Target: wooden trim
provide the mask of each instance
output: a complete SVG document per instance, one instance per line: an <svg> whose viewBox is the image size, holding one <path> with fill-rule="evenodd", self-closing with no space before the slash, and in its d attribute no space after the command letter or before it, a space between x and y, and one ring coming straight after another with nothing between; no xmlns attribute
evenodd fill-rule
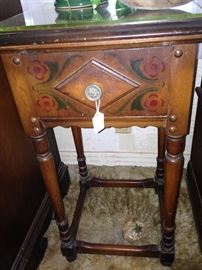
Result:
<svg viewBox="0 0 202 270"><path fill-rule="evenodd" d="M94 177L93 177L90 182L90 186L93 187L102 187L125 188L123 187L130 188L155 188L155 182L153 178L149 178L140 180L131 180L127 179L123 180L108 180L110 179L105 180Z"/></svg>
<svg viewBox="0 0 202 270"><path fill-rule="evenodd" d="M166 127L168 116L166 115L164 116L133 116L115 117L117 118L111 117L106 117L105 120L105 128L115 127L118 128L129 127L133 126L144 127L150 126L159 127ZM80 126L83 128L92 128L92 119L88 117L84 118L74 117L69 118L65 117L60 117L59 119L56 117L40 117L43 122L46 128L51 128L59 126L66 128L73 126Z"/></svg>
<svg viewBox="0 0 202 270"><path fill-rule="evenodd" d="M42 228L44 227L44 223L46 223L48 228L49 224L51 219L52 210L50 202L50 201L46 192L46 194L42 202L33 221L27 234L25 238L13 264L11 268L11 270L20 270L25 269L27 264L30 263L30 260L32 256L32 252L33 252L37 243L41 242L43 233L42 235L41 231L45 232L46 228ZM41 257L43 257L43 254L41 254Z"/></svg>
<svg viewBox="0 0 202 270"><path fill-rule="evenodd" d="M85 47L95 47L99 46L99 50L102 45L106 47L112 46L117 48L123 45L131 46L134 47L137 43L139 48L140 44L155 43L167 42L167 44L174 43L190 42L192 43L201 41L202 35L201 19L193 19L189 21L174 21L170 22L166 21L153 23L145 23L135 24L132 22L127 22L116 25L114 24L93 26L95 25L72 27L70 26L65 28L54 25L48 29L34 29L34 27L26 27L26 30L18 31L9 31L0 33L1 47L0 49L6 50L11 49L17 50L18 49L22 50L23 48L30 49L39 49L44 47L47 48L47 44L49 44L49 49L54 47L77 48L83 49ZM86 36L88 36L88 40L86 40Z"/></svg>
<svg viewBox="0 0 202 270"><path fill-rule="evenodd" d="M77 248L79 253L99 254L108 255L114 255L129 256L150 257L156 257L158 258L160 254L160 247L157 245L134 246L126 245L122 245L104 244L90 243L83 241L76 241Z"/></svg>
<svg viewBox="0 0 202 270"><path fill-rule="evenodd" d="M196 176L191 161L188 163L187 172L187 176L186 178L189 195L192 207L192 209L194 216L195 222L197 229L199 242L201 253L202 251L202 208L202 195L200 192L197 182Z"/></svg>

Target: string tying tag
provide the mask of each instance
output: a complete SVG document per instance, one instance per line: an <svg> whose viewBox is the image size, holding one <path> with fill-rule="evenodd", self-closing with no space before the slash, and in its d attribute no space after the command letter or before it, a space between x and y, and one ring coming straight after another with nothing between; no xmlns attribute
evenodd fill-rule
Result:
<svg viewBox="0 0 202 270"><path fill-rule="evenodd" d="M104 125L104 114L99 111L100 109L100 99L96 101L95 100L96 112L92 120L93 125L94 129L94 131L96 134L103 130L105 126Z"/></svg>

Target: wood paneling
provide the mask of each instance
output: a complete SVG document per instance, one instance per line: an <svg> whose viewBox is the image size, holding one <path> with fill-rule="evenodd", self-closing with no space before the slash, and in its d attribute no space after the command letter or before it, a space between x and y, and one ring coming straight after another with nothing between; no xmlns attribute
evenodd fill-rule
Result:
<svg viewBox="0 0 202 270"><path fill-rule="evenodd" d="M9 0L3 1L5 0L0 0L0 21L15 15L22 12L22 8L21 5L20 0Z"/></svg>

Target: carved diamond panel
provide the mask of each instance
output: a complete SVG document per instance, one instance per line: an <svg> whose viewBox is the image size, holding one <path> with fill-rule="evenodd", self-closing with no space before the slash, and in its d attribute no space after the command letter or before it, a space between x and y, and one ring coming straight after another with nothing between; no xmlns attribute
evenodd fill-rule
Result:
<svg viewBox="0 0 202 270"><path fill-rule="evenodd" d="M89 85L94 84L100 87L102 91L101 100L101 109L106 107L129 93L138 89L140 85L135 81L121 73L100 62L96 60L92 59L92 60L83 65L79 68L75 70L67 77L65 79L55 86L55 90L61 92L70 98L86 105L92 108L95 108L95 104L87 98L85 94L85 90Z"/></svg>

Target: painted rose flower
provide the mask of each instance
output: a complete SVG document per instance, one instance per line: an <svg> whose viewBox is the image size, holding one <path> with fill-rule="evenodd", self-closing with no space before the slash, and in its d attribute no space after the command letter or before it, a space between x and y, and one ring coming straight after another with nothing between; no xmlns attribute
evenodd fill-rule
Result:
<svg viewBox="0 0 202 270"><path fill-rule="evenodd" d="M158 94L151 93L153 94L151 94L144 100L143 104L145 108L152 112L154 112L159 108L163 106L165 102L164 101Z"/></svg>
<svg viewBox="0 0 202 270"><path fill-rule="evenodd" d="M32 75L38 80L43 80L48 71L48 68L44 65L38 60L34 60L28 68L28 72Z"/></svg>
<svg viewBox="0 0 202 270"><path fill-rule="evenodd" d="M54 98L48 95L42 95L37 101L37 105L43 110L47 112L51 112L52 110L56 110L57 108L57 103Z"/></svg>
<svg viewBox="0 0 202 270"><path fill-rule="evenodd" d="M149 76L153 78L157 78L159 74L165 70L165 65L158 57L154 56L153 56L149 62L145 63L143 68L144 68L145 73L149 75Z"/></svg>

